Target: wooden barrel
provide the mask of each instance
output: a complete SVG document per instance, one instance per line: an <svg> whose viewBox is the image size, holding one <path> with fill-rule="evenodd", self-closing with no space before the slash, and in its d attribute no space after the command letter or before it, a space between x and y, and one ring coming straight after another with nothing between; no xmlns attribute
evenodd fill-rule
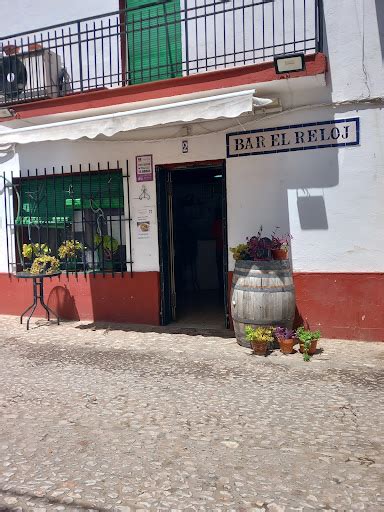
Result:
<svg viewBox="0 0 384 512"><path fill-rule="evenodd" d="M231 311L236 337L239 344L250 347L250 343L245 339L245 329L246 325L257 326L280 326L292 328L295 314L295 297L291 265L289 260L274 261L237 261L233 277L231 296Z"/></svg>

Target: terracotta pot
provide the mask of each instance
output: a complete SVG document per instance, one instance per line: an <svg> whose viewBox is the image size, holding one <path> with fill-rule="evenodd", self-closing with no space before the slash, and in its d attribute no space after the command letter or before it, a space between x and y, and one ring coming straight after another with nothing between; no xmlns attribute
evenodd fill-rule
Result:
<svg viewBox="0 0 384 512"><path fill-rule="evenodd" d="M272 249L272 256L274 260L287 260L288 258L288 250L284 249Z"/></svg>
<svg viewBox="0 0 384 512"><path fill-rule="evenodd" d="M35 52L40 50L43 49L43 45L40 43L32 43L28 45L28 50L31 52Z"/></svg>
<svg viewBox="0 0 384 512"><path fill-rule="evenodd" d="M20 48L18 46L14 45L6 45L2 47L2 50L7 56L14 55L18 54L20 52Z"/></svg>
<svg viewBox="0 0 384 512"><path fill-rule="evenodd" d="M251 341L251 345L254 353L258 355L262 355L265 356L267 352L268 344L268 343L261 342L257 341Z"/></svg>
<svg viewBox="0 0 384 512"><path fill-rule="evenodd" d="M319 340L312 340L311 343L310 347L308 351L309 356L310 355L314 355L316 353L317 347L317 341ZM303 353L304 353L304 344L300 342L300 352Z"/></svg>
<svg viewBox="0 0 384 512"><path fill-rule="evenodd" d="M294 339L293 338L289 339L280 338L279 340L280 350L283 354L291 354L293 351L293 346L298 342Z"/></svg>

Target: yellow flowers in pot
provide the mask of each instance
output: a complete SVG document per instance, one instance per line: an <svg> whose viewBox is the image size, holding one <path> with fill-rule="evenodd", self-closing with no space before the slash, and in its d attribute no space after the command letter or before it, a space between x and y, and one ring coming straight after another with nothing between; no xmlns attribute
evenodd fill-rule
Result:
<svg viewBox="0 0 384 512"><path fill-rule="evenodd" d="M60 263L58 259L54 256L44 255L45 256L40 256L34 259L29 273L36 275L43 274L51 275L60 272Z"/></svg>
<svg viewBox="0 0 384 512"><path fill-rule="evenodd" d="M267 352L268 346L274 339L274 327L258 327L254 328L250 326L246 326L245 329L246 338L251 344L253 350L255 354L265 356Z"/></svg>
<svg viewBox="0 0 384 512"><path fill-rule="evenodd" d="M71 259L76 258L77 253L82 251L84 248L83 244L76 240L65 240L58 249L58 255L60 259Z"/></svg>

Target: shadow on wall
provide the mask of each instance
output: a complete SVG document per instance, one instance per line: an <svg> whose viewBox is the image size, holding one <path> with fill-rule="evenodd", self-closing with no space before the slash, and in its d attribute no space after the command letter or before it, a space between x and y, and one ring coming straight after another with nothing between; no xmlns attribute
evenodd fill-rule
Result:
<svg viewBox="0 0 384 512"><path fill-rule="evenodd" d="M320 172L316 173L311 172L311 168L307 170L307 166L301 166L301 173L294 178L295 183L292 188L296 188L296 198L298 214L301 230L328 230L328 221L324 193L315 195L307 189L315 188L320 189L334 187L339 184L338 148L330 148L328 149L309 150L310 153L319 152L325 152L319 154L319 160L322 162ZM329 103L332 103L332 77L329 70L326 77L327 88L329 92L328 99ZM328 42L325 22L324 27L323 52L328 54ZM307 175L303 176L303 170ZM304 185L300 187L300 182Z"/></svg>
<svg viewBox="0 0 384 512"><path fill-rule="evenodd" d="M300 197L297 191L297 205L300 224L302 230L328 230L328 222L324 196L311 196L309 192L305 191L306 195Z"/></svg>
<svg viewBox="0 0 384 512"><path fill-rule="evenodd" d="M75 320L80 320L80 318L76 305L74 298L69 291L66 285L62 286L57 286L52 289L49 295L48 302L49 307L55 312L57 313L60 319Z"/></svg>
<svg viewBox="0 0 384 512"><path fill-rule="evenodd" d="M378 28L381 47L382 59L384 63L384 4L383 0L376 0L376 9Z"/></svg>
<svg viewBox="0 0 384 512"><path fill-rule="evenodd" d="M338 163L338 148L326 150L312 150L315 151L328 151L324 155L323 159L325 160L320 173L311 179L304 188L296 188L297 207L301 230L328 230L328 220L324 195L314 195L307 189L312 187L315 188L332 187L337 186L339 182ZM329 102L332 103L332 78L330 73L328 72L326 77L329 94ZM328 55L328 43L325 22L324 27L323 51Z"/></svg>

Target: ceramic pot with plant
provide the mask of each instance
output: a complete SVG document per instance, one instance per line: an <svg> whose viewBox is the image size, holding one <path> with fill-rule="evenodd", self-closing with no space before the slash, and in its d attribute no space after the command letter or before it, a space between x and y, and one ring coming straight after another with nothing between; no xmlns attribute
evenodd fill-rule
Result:
<svg viewBox="0 0 384 512"><path fill-rule="evenodd" d="M297 341L295 338L295 331L284 327L276 327L275 330L275 335L279 343L280 351L284 354L290 354L294 352L293 348Z"/></svg>
<svg viewBox="0 0 384 512"><path fill-rule="evenodd" d="M300 345L300 351L303 355L304 361L309 361L311 356L315 354L317 349L317 342L320 338L321 334L319 330L316 331L312 331L301 326L296 331L296 336L299 341Z"/></svg>
<svg viewBox="0 0 384 512"><path fill-rule="evenodd" d="M58 249L58 255L61 260L65 260L65 270L75 270L77 265L77 255L83 251L85 246L76 240L65 240Z"/></svg>
<svg viewBox="0 0 384 512"><path fill-rule="evenodd" d="M254 328L248 325L245 329L246 338L250 343L254 353L257 355L261 355L266 356L269 344L274 341L273 334L274 329L271 327L258 327Z"/></svg>
<svg viewBox="0 0 384 512"><path fill-rule="evenodd" d="M273 233L271 238L272 242L271 252L274 260L284 260L288 259L288 255L290 243L292 236L288 233L282 236L276 236L276 231L277 227Z"/></svg>

